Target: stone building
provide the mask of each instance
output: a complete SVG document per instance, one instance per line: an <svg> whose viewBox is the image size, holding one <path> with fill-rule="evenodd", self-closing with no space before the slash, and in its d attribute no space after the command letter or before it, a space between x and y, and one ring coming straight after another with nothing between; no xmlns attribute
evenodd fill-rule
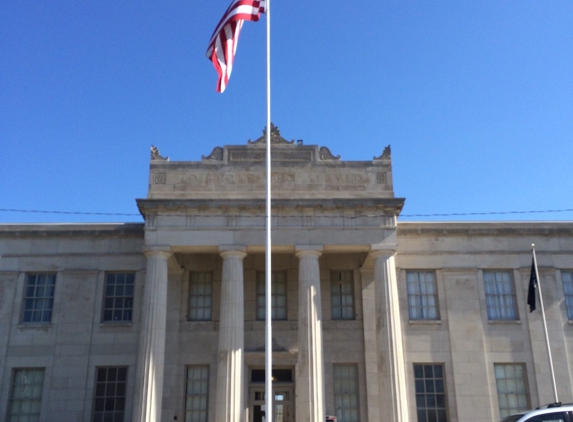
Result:
<svg viewBox="0 0 573 422"><path fill-rule="evenodd" d="M554 401L541 312L529 313L525 303L531 267L531 243L536 246L559 396L562 401L573 401L573 222L483 222L477 223L397 222L404 200L394 196L390 149L369 161L349 162L332 155L328 148L287 141L273 127L273 236L272 305L275 421L286 422L318 421L335 414L339 422L494 421L509 413ZM264 160L265 142L262 137L245 145L217 147L199 162L173 162L152 151L147 198L137 200L145 224L41 224L0 226L0 417L8 421L131 421L256 422L264 420L264 243Z"/></svg>

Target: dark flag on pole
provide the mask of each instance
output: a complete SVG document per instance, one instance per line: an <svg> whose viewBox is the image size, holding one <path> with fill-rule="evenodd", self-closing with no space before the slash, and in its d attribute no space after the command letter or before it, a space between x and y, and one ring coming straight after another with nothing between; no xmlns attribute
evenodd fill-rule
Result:
<svg viewBox="0 0 573 422"><path fill-rule="evenodd" d="M532 258L531 274L530 275L528 292L527 303L529 306L531 313L536 309L536 292L538 280L537 280L535 264L535 260Z"/></svg>

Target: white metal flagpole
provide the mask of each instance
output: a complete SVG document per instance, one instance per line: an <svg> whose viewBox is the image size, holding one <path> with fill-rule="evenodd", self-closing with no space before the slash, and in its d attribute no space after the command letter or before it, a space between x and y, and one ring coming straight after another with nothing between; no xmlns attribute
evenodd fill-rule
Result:
<svg viewBox="0 0 573 422"><path fill-rule="evenodd" d="M266 319L265 342L265 422L273 422L273 402L272 379L272 335L271 278L272 274L271 255L271 249L272 245L271 238L271 116L270 75L270 0L266 0L266 53L267 57L266 66L266 171L266 227L265 270L266 278L265 282L266 288Z"/></svg>
<svg viewBox="0 0 573 422"><path fill-rule="evenodd" d="M546 344L548 355L553 388L554 393L555 403L559 403L557 390L556 385L555 375L550 345L546 320L542 295L542 292L538 269L534 244L532 244L533 261L534 265L535 275L537 283L537 289L539 293L540 304L541 306L542 315Z"/></svg>

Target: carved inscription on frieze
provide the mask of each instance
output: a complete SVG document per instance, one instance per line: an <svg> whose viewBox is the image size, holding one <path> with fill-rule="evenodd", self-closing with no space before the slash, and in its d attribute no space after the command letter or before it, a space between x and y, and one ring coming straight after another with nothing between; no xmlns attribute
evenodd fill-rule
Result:
<svg viewBox="0 0 573 422"><path fill-rule="evenodd" d="M336 191L341 190L358 191L367 189L374 181L368 173L336 171L323 173L311 172L278 171L271 174L273 189L280 189L300 191L325 190ZM264 189L266 178L265 174L260 172L238 171L231 171L222 173L213 172L184 174L180 182L182 184L187 185L187 189L196 190L206 190L225 191L230 189L235 190L254 190ZM386 183L381 182L380 178L376 178L376 183Z"/></svg>

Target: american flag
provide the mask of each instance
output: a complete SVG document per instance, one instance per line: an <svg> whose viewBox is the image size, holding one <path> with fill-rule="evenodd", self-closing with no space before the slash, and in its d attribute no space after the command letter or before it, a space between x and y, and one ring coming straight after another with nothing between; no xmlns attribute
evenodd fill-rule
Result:
<svg viewBox="0 0 573 422"><path fill-rule="evenodd" d="M218 74L217 92L223 92L227 86L232 70L233 61L236 51L239 35L244 21L258 21L261 13L265 13L266 5L266 0L233 0L231 4L219 22L210 40L206 55L212 62Z"/></svg>

